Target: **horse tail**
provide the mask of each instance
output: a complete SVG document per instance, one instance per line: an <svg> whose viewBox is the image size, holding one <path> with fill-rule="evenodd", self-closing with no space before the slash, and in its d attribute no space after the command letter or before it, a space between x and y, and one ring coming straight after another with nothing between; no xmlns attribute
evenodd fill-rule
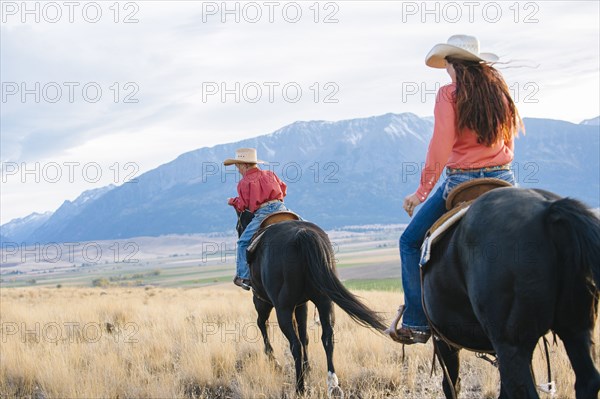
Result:
<svg viewBox="0 0 600 399"><path fill-rule="evenodd" d="M302 228L297 231L296 241L303 259L308 269L309 280L315 290L326 295L343 310L354 320L358 323L366 327L371 327L381 332L386 328L381 317L377 313L370 309L364 304L341 283L336 274L335 267L335 260L332 246L326 234L307 228Z"/></svg>
<svg viewBox="0 0 600 399"><path fill-rule="evenodd" d="M576 200L569 198L565 198L553 202L549 207L546 220L550 225L550 231L554 242L565 263L575 268L578 274L590 274L598 290L600 290L600 218L593 213L587 206ZM567 270L567 275L571 275Z"/></svg>

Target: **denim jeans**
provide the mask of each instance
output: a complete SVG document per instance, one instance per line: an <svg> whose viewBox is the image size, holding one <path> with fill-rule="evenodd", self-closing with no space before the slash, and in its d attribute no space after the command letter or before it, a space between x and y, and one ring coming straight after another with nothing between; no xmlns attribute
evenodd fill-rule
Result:
<svg viewBox="0 0 600 399"><path fill-rule="evenodd" d="M254 212L254 217L243 232L239 238L237 244L236 271L237 276L246 279L250 279L250 273L247 261L246 251L253 236L258 229L263 220L269 215L275 212L288 210L285 206L283 202L273 202L261 208Z"/></svg>
<svg viewBox="0 0 600 399"><path fill-rule="evenodd" d="M473 171L448 174L446 179L422 206L420 210L416 213L400 238L400 252L402 271L402 282L404 293L405 310L402 325L416 330L425 331L429 330L428 323L422 305L419 262L421 253L421 249L426 233L436 220L446 212L445 203L448 193L459 184L473 179L485 177L502 179L514 185L515 183L513 172L509 170L497 170L495 171Z"/></svg>

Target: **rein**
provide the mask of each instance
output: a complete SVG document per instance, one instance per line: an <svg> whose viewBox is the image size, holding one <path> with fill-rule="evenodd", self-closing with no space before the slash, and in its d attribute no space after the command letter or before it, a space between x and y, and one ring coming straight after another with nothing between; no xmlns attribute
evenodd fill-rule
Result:
<svg viewBox="0 0 600 399"><path fill-rule="evenodd" d="M485 353L476 353L476 357L485 361L489 362L493 367L498 368L499 364L498 360L494 355L494 360Z"/></svg>
<svg viewBox="0 0 600 399"><path fill-rule="evenodd" d="M273 304L268 300L262 297L254 287L252 287L252 292L255 297L263 302L264 302L273 306Z"/></svg>

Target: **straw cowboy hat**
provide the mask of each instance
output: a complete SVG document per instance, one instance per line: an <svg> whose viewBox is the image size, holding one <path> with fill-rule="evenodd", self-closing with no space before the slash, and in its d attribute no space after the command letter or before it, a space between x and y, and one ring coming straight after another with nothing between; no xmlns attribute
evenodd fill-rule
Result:
<svg viewBox="0 0 600 399"><path fill-rule="evenodd" d="M239 163L248 164L264 164L265 162L257 159L257 152L255 148L241 148L236 150L235 159L227 159L224 161L224 165L241 164Z"/></svg>
<svg viewBox="0 0 600 399"><path fill-rule="evenodd" d="M492 53L479 53L480 48L479 41L476 37L465 35L453 35L448 39L447 43L435 45L427 55L425 61L426 65L435 68L446 68L446 62L445 58L449 56L465 60L492 62L498 61L499 57Z"/></svg>

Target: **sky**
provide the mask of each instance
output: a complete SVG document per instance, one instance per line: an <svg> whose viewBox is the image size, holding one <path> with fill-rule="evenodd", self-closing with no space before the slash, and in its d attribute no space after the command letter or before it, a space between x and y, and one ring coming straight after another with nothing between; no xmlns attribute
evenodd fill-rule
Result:
<svg viewBox="0 0 600 399"><path fill-rule="evenodd" d="M480 40L482 52L493 52L501 58L497 67L502 71L522 116L565 120L575 123L600 115L600 10L598 1L295 1L226 1L55 1L0 1L0 99L0 160L1 164L0 223L35 212L55 211L65 200L73 200L83 191L111 184L121 184L190 150L267 134L298 120L339 120L410 111L420 116L432 116L436 88L450 81L445 70L428 68L423 61L430 48L456 34L474 35Z"/></svg>

